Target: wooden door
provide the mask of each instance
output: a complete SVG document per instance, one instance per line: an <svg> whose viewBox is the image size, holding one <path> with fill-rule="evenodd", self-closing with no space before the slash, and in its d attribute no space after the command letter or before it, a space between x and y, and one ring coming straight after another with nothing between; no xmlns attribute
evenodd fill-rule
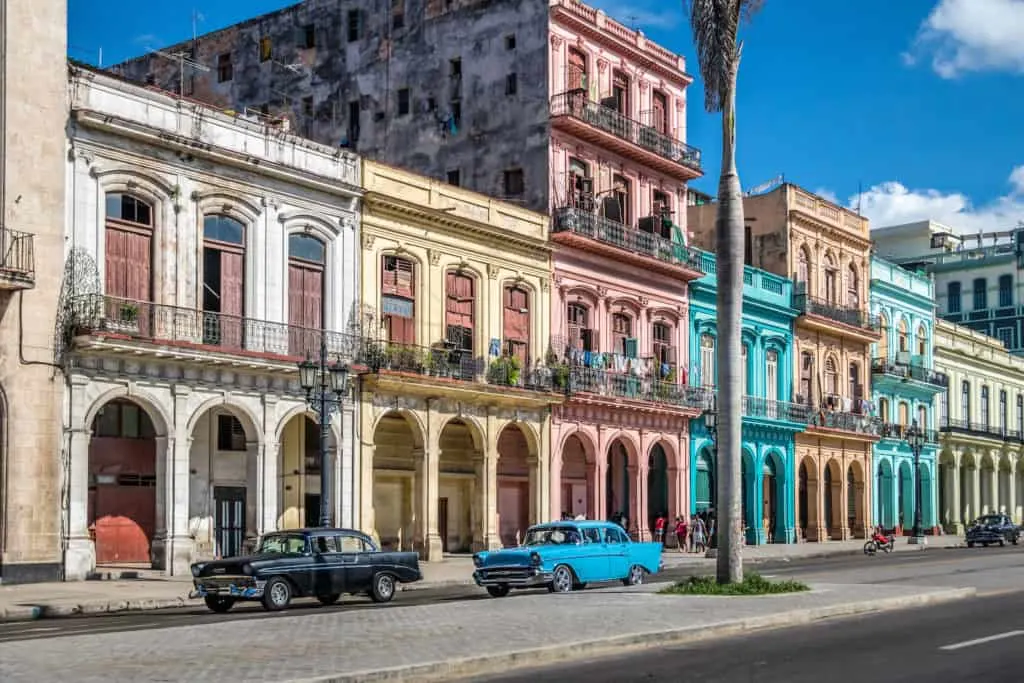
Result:
<svg viewBox="0 0 1024 683"><path fill-rule="evenodd" d="M151 326L150 318L151 284L151 231L144 229L136 230L118 227L106 227L105 291L108 298L105 314L107 320L116 323L118 331L128 333L137 333L141 336L148 336Z"/></svg>
<svg viewBox="0 0 1024 683"><path fill-rule="evenodd" d="M221 304L220 319L221 345L230 349L241 349L243 345L244 285L244 253L224 250L220 252L221 268L220 297Z"/></svg>
<svg viewBox="0 0 1024 683"><path fill-rule="evenodd" d="M528 353L530 334L530 318L529 297L526 291L517 287L508 287L504 293L504 307L503 332L506 345L506 352L519 359L521 365L524 369L529 363Z"/></svg>
<svg viewBox="0 0 1024 683"><path fill-rule="evenodd" d="M318 354L323 315L323 268L316 265L292 261L289 266L289 355L300 357L308 356L312 358Z"/></svg>
<svg viewBox="0 0 1024 683"><path fill-rule="evenodd" d="M659 133L667 135L668 133L666 96L663 93L655 91L652 98L652 120L651 124Z"/></svg>

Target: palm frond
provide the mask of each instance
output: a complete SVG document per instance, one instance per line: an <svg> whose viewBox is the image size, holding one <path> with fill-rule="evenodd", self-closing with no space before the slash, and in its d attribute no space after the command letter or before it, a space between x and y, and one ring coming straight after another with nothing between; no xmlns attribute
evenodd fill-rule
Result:
<svg viewBox="0 0 1024 683"><path fill-rule="evenodd" d="M731 80L730 75L737 68L741 50L738 34L741 21L750 19L763 5L764 0L684 0L684 7L689 13L691 30L697 53L698 64L704 84L706 111L719 112L728 97Z"/></svg>

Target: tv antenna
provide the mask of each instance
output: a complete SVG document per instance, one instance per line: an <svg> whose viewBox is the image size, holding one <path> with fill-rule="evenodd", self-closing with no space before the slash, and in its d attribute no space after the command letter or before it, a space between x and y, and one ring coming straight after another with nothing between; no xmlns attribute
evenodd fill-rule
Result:
<svg viewBox="0 0 1024 683"><path fill-rule="evenodd" d="M178 63L179 67L179 96L184 98L184 88L185 70L186 66L194 70L205 72L209 72L210 68L190 58L189 53L184 51L172 53L153 48L147 48L149 53Z"/></svg>

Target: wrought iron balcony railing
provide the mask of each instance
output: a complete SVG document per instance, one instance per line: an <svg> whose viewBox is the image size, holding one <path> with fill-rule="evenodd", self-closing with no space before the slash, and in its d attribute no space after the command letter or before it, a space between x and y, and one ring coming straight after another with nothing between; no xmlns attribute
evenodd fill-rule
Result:
<svg viewBox="0 0 1024 683"><path fill-rule="evenodd" d="M787 421L803 424L807 424L810 418L811 410L807 405L796 403L786 402L751 396L743 396L742 401L742 416Z"/></svg>
<svg viewBox="0 0 1024 683"><path fill-rule="evenodd" d="M879 320L877 316L871 315L861 309L813 297L807 294L795 294L794 299L794 307L803 314L816 315L850 326L870 331L879 331Z"/></svg>
<svg viewBox="0 0 1024 683"><path fill-rule="evenodd" d="M1005 427L981 422L974 422L967 420L961 420L953 418L947 418L944 423L940 424L940 432L956 432L985 437L1020 442L1024 442L1024 432L1018 429L1009 429Z"/></svg>
<svg viewBox="0 0 1024 683"><path fill-rule="evenodd" d="M948 377L944 374L916 364L897 362L887 358L874 358L872 362L872 373L917 380L937 387L948 388Z"/></svg>
<svg viewBox="0 0 1024 683"><path fill-rule="evenodd" d="M713 404L713 392L704 388L669 382L623 373L579 367L573 367L568 370L566 392L569 397L580 392L609 397L654 403L663 405L700 410L709 409Z"/></svg>
<svg viewBox="0 0 1024 683"><path fill-rule="evenodd" d="M660 132L654 127L645 125L632 119L617 111L591 100L585 89L576 89L555 95L551 98L550 113L551 117L570 116L603 131L640 147L665 159L697 171L701 171L701 151Z"/></svg>
<svg viewBox="0 0 1024 683"><path fill-rule="evenodd" d="M869 435L878 436L880 431L880 420L861 413L821 410L817 411L811 411L808 422L809 425L823 428L840 430Z"/></svg>
<svg viewBox="0 0 1024 683"><path fill-rule="evenodd" d="M0 226L0 278L29 285L35 281L34 250L34 235L28 233L11 230Z"/></svg>
<svg viewBox="0 0 1024 683"><path fill-rule="evenodd" d="M905 425L890 423L879 423L879 434L882 438L903 440L907 440L910 427ZM926 443L938 443L939 439L939 431L928 429L922 430Z"/></svg>
<svg viewBox="0 0 1024 683"><path fill-rule="evenodd" d="M596 213L575 207L563 207L555 209L552 232L570 232L674 265L685 267L700 272L702 263L699 252L685 245L664 238L659 235L642 231L604 217Z"/></svg>

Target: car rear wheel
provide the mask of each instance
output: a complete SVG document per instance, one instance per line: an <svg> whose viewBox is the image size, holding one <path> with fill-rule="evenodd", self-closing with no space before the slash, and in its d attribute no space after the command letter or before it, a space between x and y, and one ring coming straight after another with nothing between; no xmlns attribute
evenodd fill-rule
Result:
<svg viewBox="0 0 1024 683"><path fill-rule="evenodd" d="M322 605L329 606L334 604L340 599L341 595L340 593L333 593L331 594L317 595L317 599Z"/></svg>
<svg viewBox="0 0 1024 683"><path fill-rule="evenodd" d="M572 571L567 565L559 565L554 569L552 582L550 586L551 592L558 593L568 593L572 591L575 582Z"/></svg>
<svg viewBox="0 0 1024 683"><path fill-rule="evenodd" d="M285 609L288 607L292 598L292 587L284 578L277 577L269 580L265 587L262 602L264 609L271 611L277 611Z"/></svg>
<svg viewBox="0 0 1024 683"><path fill-rule="evenodd" d="M226 613L232 608L236 601L235 598L230 597L212 596L206 596L204 599L205 605L212 611L216 613Z"/></svg>
<svg viewBox="0 0 1024 683"><path fill-rule="evenodd" d="M497 598L505 597L509 594L510 588L508 585L503 584L499 585L486 586L486 589L490 596Z"/></svg>
<svg viewBox="0 0 1024 683"><path fill-rule="evenodd" d="M640 585L644 582L645 574L645 570L640 565L633 565L630 569L629 573L626 578L621 581L626 586L633 586Z"/></svg>
<svg viewBox="0 0 1024 683"><path fill-rule="evenodd" d="M394 596L396 585L395 578L390 574L384 573L380 573L374 576L370 594L373 601L379 603L385 603L390 601Z"/></svg>

